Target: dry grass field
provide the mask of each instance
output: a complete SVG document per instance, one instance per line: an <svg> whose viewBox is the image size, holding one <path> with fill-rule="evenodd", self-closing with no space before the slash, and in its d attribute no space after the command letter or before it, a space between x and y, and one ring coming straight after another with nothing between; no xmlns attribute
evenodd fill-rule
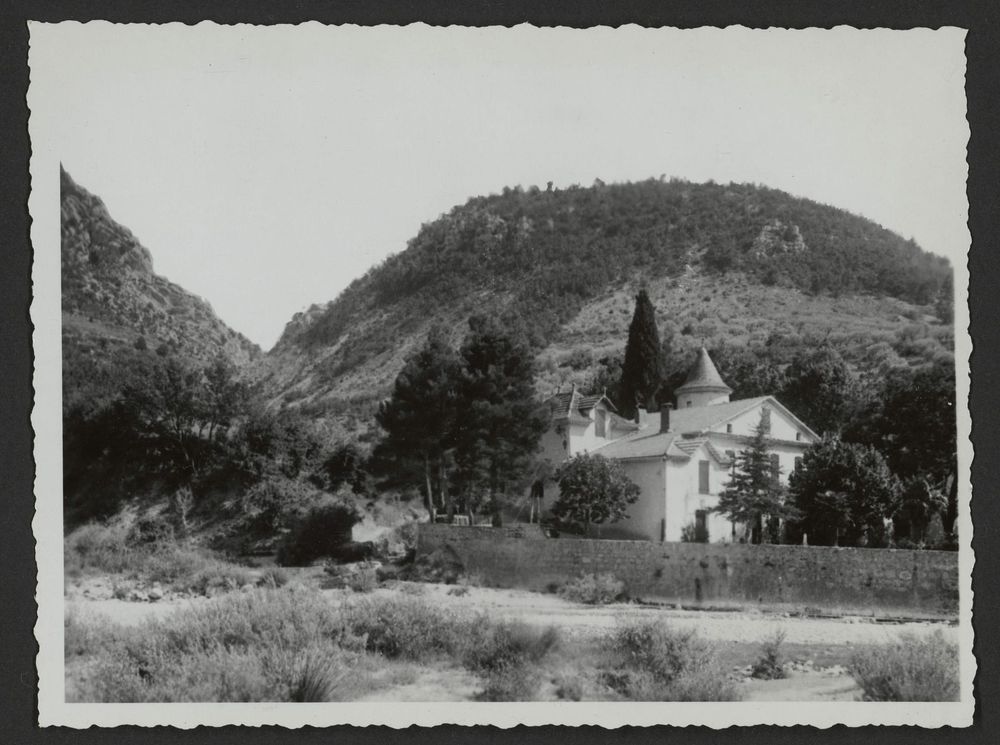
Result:
<svg viewBox="0 0 1000 745"><path fill-rule="evenodd" d="M224 579L190 582L175 572L173 583L132 572L77 571L67 584L65 638L67 699L71 701L367 701L796 700L948 700L957 698L956 627L940 623L885 624L862 618L801 618L755 612L688 611L630 603L587 606L553 595L482 587L388 580L363 591L333 589L322 567L282 570L267 567L223 569L225 562L184 570Z"/></svg>

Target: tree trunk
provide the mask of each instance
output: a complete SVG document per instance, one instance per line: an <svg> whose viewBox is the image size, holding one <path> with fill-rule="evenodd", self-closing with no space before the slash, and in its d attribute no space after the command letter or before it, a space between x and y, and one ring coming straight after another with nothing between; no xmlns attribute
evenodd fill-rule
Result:
<svg viewBox="0 0 1000 745"><path fill-rule="evenodd" d="M446 511L447 519L448 523L452 523L454 514L454 505L452 497L447 487L447 478L443 456L439 462L439 484L443 505Z"/></svg>
<svg viewBox="0 0 1000 745"><path fill-rule="evenodd" d="M425 470L426 492L426 504L429 514L431 522L434 522L436 518L431 479L431 472L430 468L429 457L425 454Z"/></svg>

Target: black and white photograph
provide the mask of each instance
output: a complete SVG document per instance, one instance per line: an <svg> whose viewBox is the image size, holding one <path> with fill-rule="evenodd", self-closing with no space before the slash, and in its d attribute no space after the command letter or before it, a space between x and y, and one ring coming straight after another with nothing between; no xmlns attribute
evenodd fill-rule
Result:
<svg viewBox="0 0 1000 745"><path fill-rule="evenodd" d="M963 29L590 28L93 23L29 23L33 286L39 707L41 725L358 724L853 725L969 726L973 710L971 482L965 61Z"/></svg>

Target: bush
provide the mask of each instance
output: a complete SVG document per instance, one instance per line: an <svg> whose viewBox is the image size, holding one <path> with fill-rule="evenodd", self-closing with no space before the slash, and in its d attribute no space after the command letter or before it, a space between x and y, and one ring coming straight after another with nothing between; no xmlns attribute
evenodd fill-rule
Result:
<svg viewBox="0 0 1000 745"><path fill-rule="evenodd" d="M489 671L486 676L484 689L476 695L476 700L489 702L518 701L525 701L533 699L540 683L540 675L536 668L523 665L517 665Z"/></svg>
<svg viewBox="0 0 1000 745"><path fill-rule="evenodd" d="M100 702L167 701L270 701L335 700L347 697L346 680L356 686L356 669L364 641L351 635L337 609L322 597L285 590L277 592L240 593L180 611L164 621L153 620L133 629L106 623L66 619L66 654L89 659L87 674L76 682L74 700Z"/></svg>
<svg viewBox="0 0 1000 745"><path fill-rule="evenodd" d="M761 646L761 656L751 667L751 678L769 680L786 678L787 675L783 666L781 647L784 641L786 634L784 630L779 630L772 636L764 641Z"/></svg>
<svg viewBox="0 0 1000 745"><path fill-rule="evenodd" d="M466 667L475 672L493 672L512 667L537 663L559 644L559 631L551 625L540 632L533 627L521 622L504 622L494 625L477 626L478 631L469 641L469 645L464 660Z"/></svg>
<svg viewBox="0 0 1000 745"><path fill-rule="evenodd" d="M565 599L575 602L595 605L600 604L608 604L624 597L625 586L623 582L608 574L593 574L581 576L559 589L559 595Z"/></svg>
<svg viewBox="0 0 1000 745"><path fill-rule="evenodd" d="M628 699L647 701L718 701L739 699L735 686L720 664L711 645L698 637L694 631L674 631L661 624L652 621L622 624L612 635L608 645L611 670L605 672L602 678L604 683Z"/></svg>
<svg viewBox="0 0 1000 745"><path fill-rule="evenodd" d="M958 701L960 693L958 646L946 640L941 631L937 631L924 639L911 634L901 634L897 641L860 651L854 655L849 666L849 671L863 691L865 700L872 701Z"/></svg>
<svg viewBox="0 0 1000 745"><path fill-rule="evenodd" d="M366 650L392 658L419 660L441 655L461 655L474 624L471 619L429 604L420 598L410 597L393 598L366 598L345 607L345 623L354 635L366 638Z"/></svg>
<svg viewBox="0 0 1000 745"><path fill-rule="evenodd" d="M285 586L289 581L289 577L288 572L279 567L268 567L262 574L257 583L266 588L277 589Z"/></svg>
<svg viewBox="0 0 1000 745"><path fill-rule="evenodd" d="M299 566L307 564L321 557L334 555L343 545L350 542L352 528L361 518L352 506L337 502L331 502L314 507L295 527L282 543L276 557L279 564L286 566Z"/></svg>

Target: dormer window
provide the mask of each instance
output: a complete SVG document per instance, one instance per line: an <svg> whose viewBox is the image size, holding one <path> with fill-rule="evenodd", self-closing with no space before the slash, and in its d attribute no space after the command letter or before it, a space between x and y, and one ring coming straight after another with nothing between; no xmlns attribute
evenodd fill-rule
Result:
<svg viewBox="0 0 1000 745"><path fill-rule="evenodd" d="M606 438L606 415L604 411L600 409L595 409L595 433L597 438Z"/></svg>

